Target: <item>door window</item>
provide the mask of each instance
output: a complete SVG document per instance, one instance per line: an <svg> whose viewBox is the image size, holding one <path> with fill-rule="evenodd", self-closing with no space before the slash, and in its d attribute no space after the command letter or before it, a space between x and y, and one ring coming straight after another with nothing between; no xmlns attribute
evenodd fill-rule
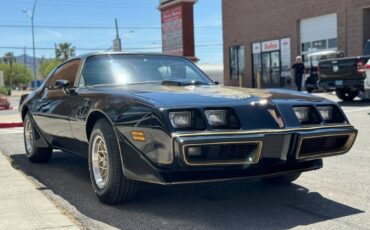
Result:
<svg viewBox="0 0 370 230"><path fill-rule="evenodd" d="M230 49L230 78L231 80L235 80L242 79L244 75L245 71L245 52L243 44L238 46L231 46Z"/></svg>
<svg viewBox="0 0 370 230"><path fill-rule="evenodd" d="M278 52L272 52L271 55L271 78L272 82L271 82L276 88L276 86L280 86L280 53Z"/></svg>
<svg viewBox="0 0 370 230"><path fill-rule="evenodd" d="M50 80L48 82L47 88L50 89L54 89L55 82L62 79L64 80L68 80L71 87L73 87L74 86L77 74L78 71L80 66L81 61L80 59L76 59L68 62L59 67L54 73Z"/></svg>
<svg viewBox="0 0 370 230"><path fill-rule="evenodd" d="M261 88L262 67L261 64L261 53L256 53L254 54L253 55L253 67L254 83L254 87Z"/></svg>
<svg viewBox="0 0 370 230"><path fill-rule="evenodd" d="M327 47L327 40L320 40L318 41L313 41L312 44L312 48L316 50L320 50L328 48Z"/></svg>
<svg viewBox="0 0 370 230"><path fill-rule="evenodd" d="M263 85L264 87L269 86L271 81L270 70L271 66L270 61L270 53L263 53L262 56L262 79Z"/></svg>
<svg viewBox="0 0 370 230"><path fill-rule="evenodd" d="M281 78L280 57L280 52L278 51L273 51L275 52L270 52L262 53L262 87L267 88L273 88L280 87L281 85L281 81L280 76Z"/></svg>

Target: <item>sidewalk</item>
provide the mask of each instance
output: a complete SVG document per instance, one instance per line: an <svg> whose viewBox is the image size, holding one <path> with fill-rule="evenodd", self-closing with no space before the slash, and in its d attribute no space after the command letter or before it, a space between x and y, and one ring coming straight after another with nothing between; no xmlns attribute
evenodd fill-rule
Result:
<svg viewBox="0 0 370 230"><path fill-rule="evenodd" d="M46 229L50 228L61 229L78 229L80 228L66 216L48 199L44 195L41 191L37 190L36 186L21 172L13 168L6 156L4 156L0 151L0 230L13 229L25 229L29 230L34 229Z"/></svg>

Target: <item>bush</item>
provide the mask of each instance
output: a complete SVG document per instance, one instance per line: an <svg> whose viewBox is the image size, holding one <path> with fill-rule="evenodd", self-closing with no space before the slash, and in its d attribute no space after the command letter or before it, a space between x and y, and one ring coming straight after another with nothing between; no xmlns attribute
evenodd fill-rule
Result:
<svg viewBox="0 0 370 230"><path fill-rule="evenodd" d="M4 87L0 87L0 94L6 95L9 96L11 95L11 89L9 88Z"/></svg>
<svg viewBox="0 0 370 230"><path fill-rule="evenodd" d="M25 68L27 67L22 64L18 63L13 63L13 86L21 84L26 85L27 85L31 82L32 78L32 74L30 70L31 69ZM4 73L4 75L5 85L10 86L10 72L9 65L4 63L0 63L0 71L1 69Z"/></svg>

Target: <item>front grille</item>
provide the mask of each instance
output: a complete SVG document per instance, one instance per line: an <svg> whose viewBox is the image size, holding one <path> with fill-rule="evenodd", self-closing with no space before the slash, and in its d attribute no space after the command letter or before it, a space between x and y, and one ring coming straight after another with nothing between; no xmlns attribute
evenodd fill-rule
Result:
<svg viewBox="0 0 370 230"><path fill-rule="evenodd" d="M186 146L184 149L185 155L185 159L188 164L236 164L255 163L258 161L260 152L261 151L262 143L258 141L255 142L241 143L210 144L207 144L195 146ZM195 148L193 147L200 148L201 154L197 156L189 155L188 153L189 148Z"/></svg>
<svg viewBox="0 0 370 230"><path fill-rule="evenodd" d="M346 152L350 146L348 146L349 140L352 136L347 134L345 135L337 135L318 137L313 137L303 138L300 145L298 154L298 158L307 158L317 156L326 156L324 155Z"/></svg>

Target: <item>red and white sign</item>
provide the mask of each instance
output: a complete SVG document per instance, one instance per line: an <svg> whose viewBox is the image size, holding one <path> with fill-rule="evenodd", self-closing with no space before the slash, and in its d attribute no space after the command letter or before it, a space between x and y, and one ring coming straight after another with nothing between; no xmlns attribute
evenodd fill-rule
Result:
<svg viewBox="0 0 370 230"><path fill-rule="evenodd" d="M270 41L262 42L262 52L268 52L278 50L280 49L280 41L278 40L274 40Z"/></svg>
<svg viewBox="0 0 370 230"><path fill-rule="evenodd" d="M183 28L182 11L182 7L183 6L179 5L174 7L169 8L162 11L162 38L163 52L166 54L183 55Z"/></svg>

